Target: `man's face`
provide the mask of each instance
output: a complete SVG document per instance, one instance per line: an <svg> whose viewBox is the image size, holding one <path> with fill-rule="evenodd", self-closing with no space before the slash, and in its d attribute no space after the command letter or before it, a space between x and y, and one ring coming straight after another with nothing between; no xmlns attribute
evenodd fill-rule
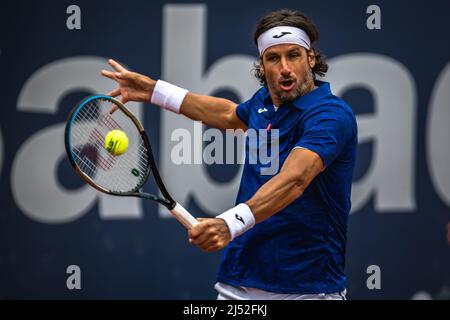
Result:
<svg viewBox="0 0 450 320"><path fill-rule="evenodd" d="M273 103L278 106L285 102L294 100L298 97L303 95L310 91L314 88L314 80L312 70L315 64L315 56L312 50L308 53L305 48L294 44L280 44L268 48L263 54L260 65L266 77L268 88L272 98Z"/></svg>

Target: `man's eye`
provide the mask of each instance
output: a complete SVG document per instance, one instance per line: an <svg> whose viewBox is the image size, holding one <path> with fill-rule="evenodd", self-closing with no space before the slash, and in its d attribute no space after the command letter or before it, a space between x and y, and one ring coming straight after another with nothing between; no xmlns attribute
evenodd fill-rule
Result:
<svg viewBox="0 0 450 320"><path fill-rule="evenodd" d="M277 58L276 56L269 56L267 59L269 60L267 61L274 62L278 59Z"/></svg>
<svg viewBox="0 0 450 320"><path fill-rule="evenodd" d="M291 58L291 59L299 57L299 54L297 53L291 53L290 55L289 53L289 58Z"/></svg>

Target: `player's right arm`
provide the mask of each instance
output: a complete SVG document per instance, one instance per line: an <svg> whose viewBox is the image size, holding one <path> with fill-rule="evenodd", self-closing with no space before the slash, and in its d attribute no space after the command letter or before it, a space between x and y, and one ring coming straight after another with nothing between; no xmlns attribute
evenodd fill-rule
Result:
<svg viewBox="0 0 450 320"><path fill-rule="evenodd" d="M237 104L229 100L210 96L200 95L188 92L183 100L179 112L184 115L193 120L202 122L209 126L223 130L228 129L241 129L246 130L246 124L239 119L236 113ZM122 104L130 101L149 102L152 96L157 81L141 74L129 71L112 59L108 59L108 63L115 69L115 72L104 70L100 71L102 75L118 82L118 87L107 94L114 97L121 96Z"/></svg>

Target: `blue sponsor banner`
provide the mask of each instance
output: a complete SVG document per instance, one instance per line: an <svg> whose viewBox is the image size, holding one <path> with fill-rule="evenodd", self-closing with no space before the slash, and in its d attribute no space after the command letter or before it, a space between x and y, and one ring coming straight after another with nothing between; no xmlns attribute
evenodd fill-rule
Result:
<svg viewBox="0 0 450 320"><path fill-rule="evenodd" d="M450 240L446 229L450 219L450 125L450 45L448 41L450 2L378 1L375 6L369 1L250 1L217 2L107 1L21 1L0 4L0 87L2 91L0 114L0 182L1 194L0 227L0 298L64 298L215 299L214 283L221 253L207 254L188 244L186 230L163 209L151 202L139 199L121 199L101 194L85 184L75 175L65 156L63 135L65 122L71 108L88 94L103 94L114 88L114 83L100 76L100 69L109 68L106 58L114 58L133 70L157 79L162 78L195 92L220 96L241 102L251 97L259 84L250 72L258 54L251 38L257 19L273 9L290 8L303 11L315 22L320 33L318 48L326 54L330 68L326 80L331 82L334 93L345 99L356 113L360 132L360 142L352 195L353 209L349 220L346 270L349 280L347 289L349 299L373 299L450 298ZM233 206L240 179L240 164L205 162L204 128L184 118L158 109L150 104L129 103L130 108L142 121L148 134L164 180L173 196L196 217L214 216ZM172 156L181 140L173 134L179 128L187 128L193 152L190 163L177 163ZM155 193L157 188L150 180L144 191Z"/></svg>

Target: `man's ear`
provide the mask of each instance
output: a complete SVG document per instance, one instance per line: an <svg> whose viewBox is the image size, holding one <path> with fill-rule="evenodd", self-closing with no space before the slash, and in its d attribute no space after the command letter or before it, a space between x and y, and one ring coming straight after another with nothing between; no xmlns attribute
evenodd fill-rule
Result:
<svg viewBox="0 0 450 320"><path fill-rule="evenodd" d="M312 49L307 52L308 56L308 62L311 69L314 68L315 64L316 64L315 53L314 49Z"/></svg>
<svg viewBox="0 0 450 320"><path fill-rule="evenodd" d="M262 75L264 75L264 68L262 59L260 59L259 64L259 73Z"/></svg>

